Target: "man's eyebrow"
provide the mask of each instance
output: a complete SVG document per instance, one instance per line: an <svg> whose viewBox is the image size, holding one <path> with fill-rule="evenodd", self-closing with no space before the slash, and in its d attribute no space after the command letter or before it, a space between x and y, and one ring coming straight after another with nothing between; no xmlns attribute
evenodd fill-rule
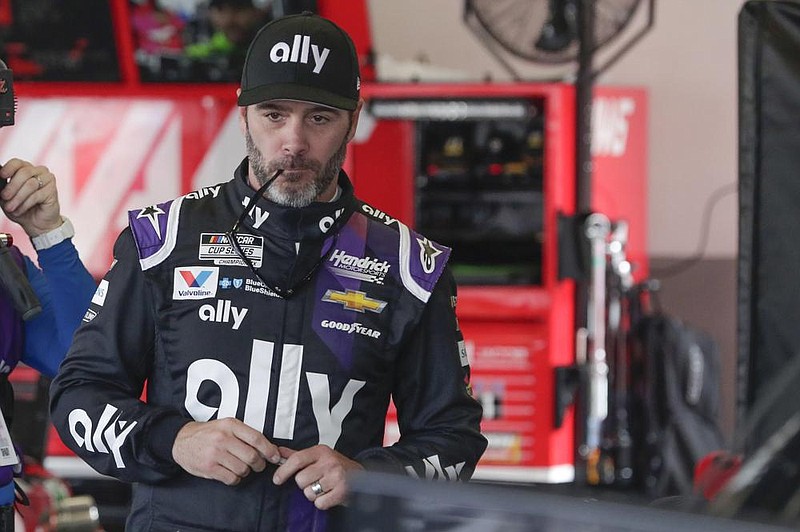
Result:
<svg viewBox="0 0 800 532"><path fill-rule="evenodd" d="M309 110L311 112L328 112L336 114L340 110L332 108L328 106L320 105L314 105L316 106L312 106Z"/></svg>
<svg viewBox="0 0 800 532"><path fill-rule="evenodd" d="M287 107L273 102L261 102L256 105L256 109L260 111L271 110L285 110Z"/></svg>
<svg viewBox="0 0 800 532"><path fill-rule="evenodd" d="M259 111L270 111L272 110L285 112L289 110L290 106L276 102L270 101L267 101L256 104L256 109ZM340 110L323 105L314 105L305 110L306 113L313 113L326 112L335 114Z"/></svg>

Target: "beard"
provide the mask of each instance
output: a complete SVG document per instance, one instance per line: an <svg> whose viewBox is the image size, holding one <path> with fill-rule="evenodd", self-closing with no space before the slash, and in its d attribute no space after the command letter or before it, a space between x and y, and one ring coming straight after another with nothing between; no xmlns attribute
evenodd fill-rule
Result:
<svg viewBox="0 0 800 532"><path fill-rule="evenodd" d="M318 161L300 156L287 156L267 162L253 140L248 128L246 132L246 145L247 155L255 178L258 184L262 185L279 169L283 169L283 174L264 192L264 197L277 204L288 207L299 208L308 206L319 197L337 177L345 159L347 141L345 140L324 166ZM313 178L309 181L304 181L299 171L309 171L313 173Z"/></svg>

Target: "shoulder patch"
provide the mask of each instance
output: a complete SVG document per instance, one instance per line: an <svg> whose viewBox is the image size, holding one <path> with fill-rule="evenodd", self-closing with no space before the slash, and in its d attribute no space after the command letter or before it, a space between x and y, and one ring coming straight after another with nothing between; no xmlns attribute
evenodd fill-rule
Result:
<svg viewBox="0 0 800 532"><path fill-rule="evenodd" d="M439 279L450 256L451 249L432 241L410 229L405 225L399 222L397 224L400 236L399 262L401 279L405 287L421 301L427 302L436 283Z"/></svg>
<svg viewBox="0 0 800 532"><path fill-rule="evenodd" d="M380 210L361 201L357 210L369 218L397 231L398 237L398 258L399 274L404 287L423 303L427 303L433 289L443 272L451 252L450 248L434 242L412 230L401 221Z"/></svg>
<svg viewBox="0 0 800 532"><path fill-rule="evenodd" d="M142 270L146 270L162 262L172 251L176 245L177 229L181 206L184 196L176 199L128 212L129 225L132 232L139 256Z"/></svg>

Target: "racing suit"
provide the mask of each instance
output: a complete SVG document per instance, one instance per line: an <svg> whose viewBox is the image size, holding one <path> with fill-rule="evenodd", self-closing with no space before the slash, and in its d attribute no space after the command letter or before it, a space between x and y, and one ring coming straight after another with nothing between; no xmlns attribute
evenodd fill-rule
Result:
<svg viewBox="0 0 800 532"><path fill-rule="evenodd" d="M42 312L27 321L23 321L15 309L11 300L0 286L0 408L9 428L12 424L14 397L9 375L19 363L23 362L48 377L53 377L69 346L74 332L80 323L95 289L94 280L81 262L70 238L48 248L37 252L40 269L14 246L9 250L17 264L25 273L42 307ZM14 466L0 466L0 508L9 508L14 501Z"/></svg>
<svg viewBox="0 0 800 532"><path fill-rule="evenodd" d="M235 239L262 278L258 278L236 252L227 233L254 193L247 183L247 159L229 182L193 192L177 199L129 213L129 225L115 243L115 261L103 281L51 390L51 416L64 442L99 472L135 483L128 530L325 531L328 513L317 510L292 480L278 487L271 481L275 466L251 474L235 487L189 475L174 462L171 453L176 434L186 422L236 417L265 434L271 442L298 450L324 443L369 469L403 473L423 478L468 480L487 444L479 429L481 409L469 392L469 368L455 316L455 284L445 265L450 250L418 235L404 225L356 199L346 174L339 172L340 198L300 209L286 208L259 197ZM389 396L396 405L401 438L394 446L382 447Z"/></svg>

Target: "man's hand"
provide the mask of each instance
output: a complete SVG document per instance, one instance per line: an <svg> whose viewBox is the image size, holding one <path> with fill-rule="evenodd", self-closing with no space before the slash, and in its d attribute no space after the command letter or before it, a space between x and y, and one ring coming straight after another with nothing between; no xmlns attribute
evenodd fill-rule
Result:
<svg viewBox="0 0 800 532"><path fill-rule="evenodd" d="M281 460L278 448L267 439L264 435L235 418L226 418L203 422L189 422L178 433L172 448L172 455L177 464L189 473L198 477L220 481L228 485L235 485L252 472L260 472L264 470L267 462L278 464Z"/></svg>
<svg viewBox="0 0 800 532"><path fill-rule="evenodd" d="M55 177L45 166L34 166L29 162L14 158L10 160L0 168L0 179L8 180L7 185L0 192L0 206L9 218L20 225L30 237L37 236L61 226L63 222L60 213Z"/></svg>
<svg viewBox="0 0 800 532"><path fill-rule="evenodd" d="M361 465L325 445L318 445L300 451L296 451L280 446L280 453L286 459L284 464L277 469L273 477L273 483L280 485L292 477L308 499L313 502L318 509L325 510L345 502L348 493L347 476L350 471L364 469Z"/></svg>

